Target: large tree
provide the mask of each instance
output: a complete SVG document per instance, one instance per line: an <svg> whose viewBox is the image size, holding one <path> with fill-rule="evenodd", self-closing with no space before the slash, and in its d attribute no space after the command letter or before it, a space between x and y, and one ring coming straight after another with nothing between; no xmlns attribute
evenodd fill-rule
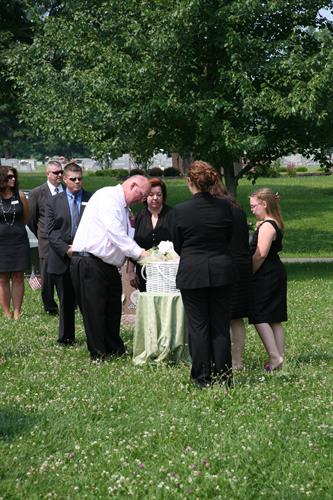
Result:
<svg viewBox="0 0 333 500"><path fill-rule="evenodd" d="M244 175L253 165L296 151L307 154L314 153L324 161L326 152L333 144L333 48L332 23L318 14L322 7L332 8L332 2L312 0L122 0L99 1L68 0L64 11L55 16L42 16L32 45L23 47L20 54L12 61L23 92L24 115L31 125L45 134L87 144L98 157L129 152L144 160L159 148L206 159L218 168L223 166L228 187L234 190L237 183L233 164L246 157L246 166L239 175Z"/></svg>
<svg viewBox="0 0 333 500"><path fill-rule="evenodd" d="M20 142L24 136L26 131L20 122L19 114L20 110L18 103L18 98L14 82L10 79L10 75L8 62L11 52L19 43L31 43L31 23L27 16L23 0L1 1L0 18L0 156L10 156L14 148L14 143Z"/></svg>

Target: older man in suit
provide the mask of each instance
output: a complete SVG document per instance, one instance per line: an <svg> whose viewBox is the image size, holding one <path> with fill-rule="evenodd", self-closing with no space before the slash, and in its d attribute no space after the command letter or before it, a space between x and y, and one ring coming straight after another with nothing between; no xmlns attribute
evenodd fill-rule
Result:
<svg viewBox="0 0 333 500"><path fill-rule="evenodd" d="M72 283L70 273L70 262L72 254L72 244L80 219L91 194L82 189L82 168L74 162L70 162L65 166L63 179L66 187L65 191L50 199L47 205L47 229L49 240L48 272L54 279L56 286L60 305L59 334L58 343L65 345L72 345L75 341L75 309L76 305L75 294Z"/></svg>
<svg viewBox="0 0 333 500"><path fill-rule="evenodd" d="M63 191L62 180L62 176L63 172L61 163L52 159L47 165L46 170L47 181L40 186L33 189L29 194L29 205L30 215L28 223L28 227L38 237L38 248L40 263L40 270L42 281L42 285L41 296L45 312L54 315L58 314L58 307L54 297L54 292L55 284L52 278L47 272L47 265L49 246L46 223L46 206L49 200L57 194Z"/></svg>

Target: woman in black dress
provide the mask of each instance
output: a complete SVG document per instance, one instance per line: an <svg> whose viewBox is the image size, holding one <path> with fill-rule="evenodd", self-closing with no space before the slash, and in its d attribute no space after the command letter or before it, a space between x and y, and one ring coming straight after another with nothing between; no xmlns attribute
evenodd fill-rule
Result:
<svg viewBox="0 0 333 500"><path fill-rule="evenodd" d="M151 190L144 205L135 218L135 233L134 238L138 245L147 250L158 245L162 241L171 240L170 227L170 218L171 208L166 205L167 192L165 183L159 178L153 178L149 180L151 186ZM141 274L142 266L136 265L136 274L134 271L134 264L130 263L128 271L131 285L138 289L142 292L146 291L146 284Z"/></svg>
<svg viewBox="0 0 333 500"><path fill-rule="evenodd" d="M250 195L250 209L259 222L251 244L254 279L254 300L250 323L254 324L261 338L269 357L268 361L264 366L267 371L271 371L280 368L283 362L285 345L283 328L281 322L287 321L287 280L286 271L277 253L282 250L283 228L283 223L279 206L279 195L273 193L270 189L262 188Z"/></svg>
<svg viewBox="0 0 333 500"><path fill-rule="evenodd" d="M13 316L16 321L20 317L24 291L24 271L30 267L30 251L28 238L25 226L29 215L28 202L23 192L18 190L17 173L16 169L12 167L0 166L0 274L0 304L7 318L11 319L11 301L13 305Z"/></svg>
<svg viewBox="0 0 333 500"><path fill-rule="evenodd" d="M232 238L229 247L230 254L238 272L238 277L232 288L231 305L231 322L230 320L231 337L232 366L234 370L244 370L244 364L243 359L245 344L246 329L243 318L249 318L251 310L252 290L252 261L249 244L249 232L246 215L243 209L236 201L223 184L220 182L211 188L211 195L225 199L230 205L233 216L233 229Z"/></svg>

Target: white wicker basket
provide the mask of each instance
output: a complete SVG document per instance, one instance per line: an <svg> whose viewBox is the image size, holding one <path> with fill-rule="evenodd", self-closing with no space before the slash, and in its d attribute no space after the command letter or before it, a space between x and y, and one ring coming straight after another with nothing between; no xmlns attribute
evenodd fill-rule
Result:
<svg viewBox="0 0 333 500"><path fill-rule="evenodd" d="M141 273L144 279L146 279L146 288L147 292L156 293L176 293L180 291L176 287L176 276L178 269L179 261L160 261L158 262L148 263L144 264L142 268Z"/></svg>

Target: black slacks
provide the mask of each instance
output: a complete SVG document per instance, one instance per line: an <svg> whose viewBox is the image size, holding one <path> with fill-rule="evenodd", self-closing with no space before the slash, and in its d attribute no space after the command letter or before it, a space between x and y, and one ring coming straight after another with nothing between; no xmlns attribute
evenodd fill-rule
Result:
<svg viewBox="0 0 333 500"><path fill-rule="evenodd" d="M182 298L187 319L189 339L189 347L192 360L192 365L191 376L194 381L205 384L210 383L215 379L221 382L225 380L229 383L231 382L231 367L232 369L230 334L230 310L231 286L224 286L222 287L211 287L181 290Z"/></svg>
<svg viewBox="0 0 333 500"><path fill-rule="evenodd" d="M77 300L82 314L87 340L87 345L92 359L103 358L114 355L122 355L125 351L124 344L120 336L121 306L121 299L122 289L121 278L118 269L114 266L105 263L101 260L93 256L89 257L73 256L71 260L71 276Z"/></svg>
<svg viewBox="0 0 333 500"><path fill-rule="evenodd" d="M56 288L59 301L59 332L58 341L61 343L72 343L75 339L75 315L76 299L69 268L68 268L65 273L60 275L50 274L55 283Z"/></svg>
<svg viewBox="0 0 333 500"><path fill-rule="evenodd" d="M42 284L41 295L42 300L45 311L50 312L58 312L58 306L54 298L55 286L54 275L49 274L47 271L47 266L48 258L40 258L40 271Z"/></svg>

